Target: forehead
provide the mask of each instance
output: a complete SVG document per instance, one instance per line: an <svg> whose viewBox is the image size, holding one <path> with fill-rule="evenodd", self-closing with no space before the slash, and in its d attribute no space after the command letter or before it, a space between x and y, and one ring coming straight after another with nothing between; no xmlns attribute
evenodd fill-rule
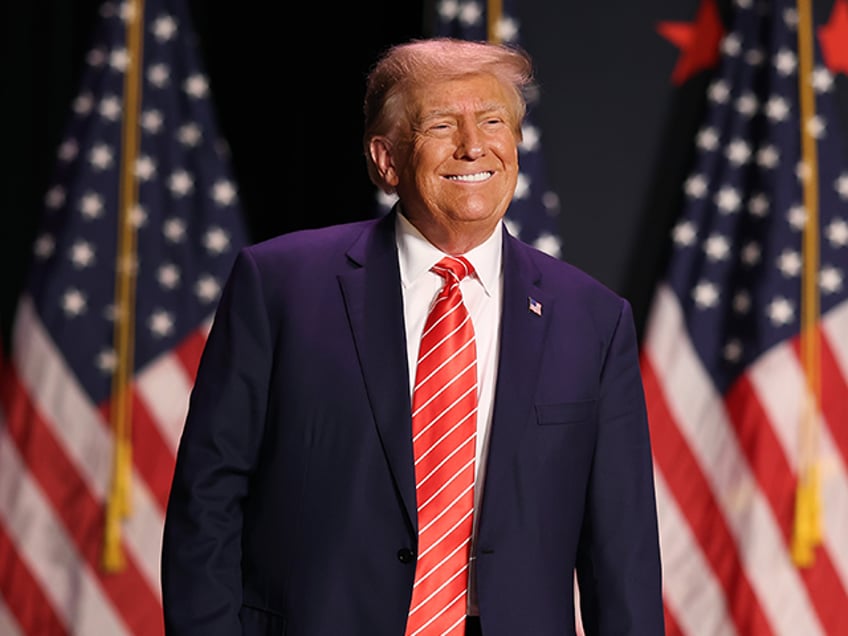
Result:
<svg viewBox="0 0 848 636"><path fill-rule="evenodd" d="M511 102L509 89L502 84L497 78L489 74L479 74L443 80L434 81L418 86L411 92L410 99L411 110L418 119L445 114L453 114L483 112L495 110L503 110L510 111Z"/></svg>

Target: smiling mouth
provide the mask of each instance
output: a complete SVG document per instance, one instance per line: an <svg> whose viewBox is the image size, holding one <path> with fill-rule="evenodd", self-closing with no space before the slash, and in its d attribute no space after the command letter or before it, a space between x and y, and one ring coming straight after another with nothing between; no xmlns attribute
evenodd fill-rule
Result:
<svg viewBox="0 0 848 636"><path fill-rule="evenodd" d="M470 183L483 181L491 177L495 173L492 171L484 171L466 175L451 175L446 177L448 180L462 182L466 182Z"/></svg>

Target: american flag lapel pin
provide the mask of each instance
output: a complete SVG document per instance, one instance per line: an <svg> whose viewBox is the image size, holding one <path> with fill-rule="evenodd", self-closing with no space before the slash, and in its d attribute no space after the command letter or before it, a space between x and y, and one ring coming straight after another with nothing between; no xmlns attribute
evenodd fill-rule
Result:
<svg viewBox="0 0 848 636"><path fill-rule="evenodd" d="M533 313L539 316L543 315L542 314L542 304L538 301L532 297L528 297L528 309Z"/></svg>

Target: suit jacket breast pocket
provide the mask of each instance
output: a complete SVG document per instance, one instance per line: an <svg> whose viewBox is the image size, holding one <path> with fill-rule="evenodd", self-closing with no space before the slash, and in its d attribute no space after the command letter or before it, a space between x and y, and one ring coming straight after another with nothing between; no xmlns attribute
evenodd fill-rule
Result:
<svg viewBox="0 0 848 636"><path fill-rule="evenodd" d="M537 424L545 426L574 424L582 422L587 423L591 421L595 415L597 400L583 400L581 401L566 402L553 404L537 404L536 407Z"/></svg>

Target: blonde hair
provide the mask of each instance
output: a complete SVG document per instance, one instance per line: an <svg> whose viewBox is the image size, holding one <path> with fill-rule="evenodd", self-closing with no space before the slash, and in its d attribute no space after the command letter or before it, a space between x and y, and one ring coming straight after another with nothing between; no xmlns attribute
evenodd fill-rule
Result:
<svg viewBox="0 0 848 636"><path fill-rule="evenodd" d="M526 112L525 90L533 81L532 59L526 52L515 46L450 38L445 37L415 40L389 48L379 59L367 77L364 105L364 131L363 142L369 178L378 187L385 188L370 154L370 142L376 136L392 137L407 120L406 98L413 88L434 82L456 79L471 75L490 74L509 89L513 98L509 106L514 117L515 133L520 140L522 123Z"/></svg>

